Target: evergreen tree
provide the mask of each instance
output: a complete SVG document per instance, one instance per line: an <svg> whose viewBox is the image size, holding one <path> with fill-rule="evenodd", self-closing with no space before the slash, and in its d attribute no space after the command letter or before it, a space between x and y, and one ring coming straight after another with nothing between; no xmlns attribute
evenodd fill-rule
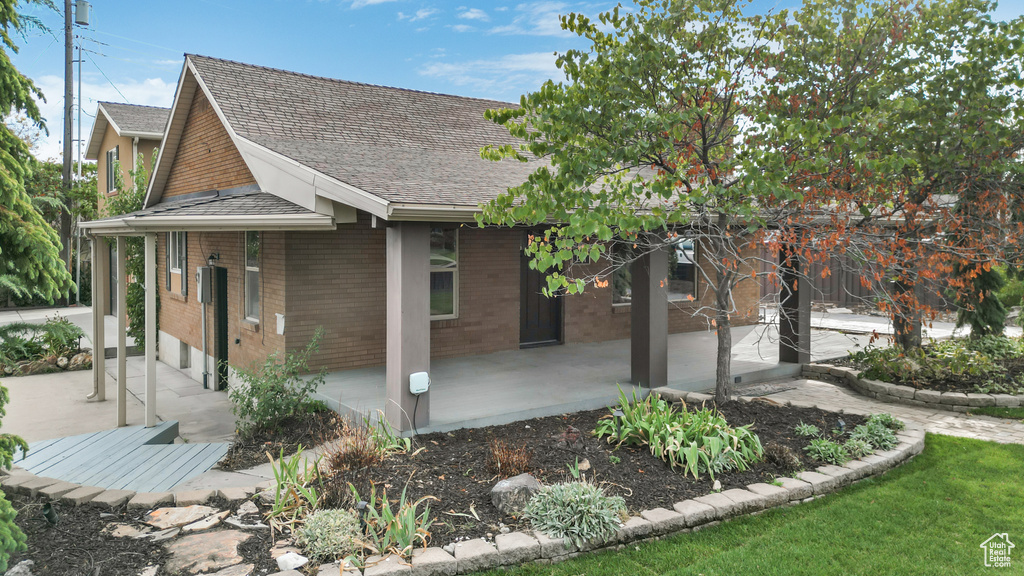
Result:
<svg viewBox="0 0 1024 576"><path fill-rule="evenodd" d="M972 337L1003 334L1007 311L997 296L998 291L1005 285L1005 280L999 272L991 267L975 272L973 266L969 267L957 266L957 275L974 274L968 281L969 291L962 291L957 294L958 311L957 326L970 325Z"/></svg>
<svg viewBox="0 0 1024 576"><path fill-rule="evenodd" d="M58 233L46 222L25 189L25 182L29 175L33 160L27 144L6 125L0 125L0 286L20 297L37 296L50 302L66 296L72 287L72 276L60 257L61 244ZM18 52L11 35L23 29L15 0L0 0L0 105L0 110L22 113L39 127L43 127L44 123L34 98L41 98L42 94L32 81L20 73L11 62L10 54Z"/></svg>

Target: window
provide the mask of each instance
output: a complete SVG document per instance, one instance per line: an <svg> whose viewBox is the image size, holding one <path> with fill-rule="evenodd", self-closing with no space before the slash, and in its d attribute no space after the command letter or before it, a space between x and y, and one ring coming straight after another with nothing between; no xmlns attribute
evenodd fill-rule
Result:
<svg viewBox="0 0 1024 576"><path fill-rule="evenodd" d="M260 318L260 293L259 286L260 278L261 242L260 233L255 231L246 231L245 236L245 275L244 279L245 295L245 316L247 320L258 322Z"/></svg>
<svg viewBox="0 0 1024 576"><path fill-rule="evenodd" d="M698 271L696 265L698 244L693 238L681 238L670 245L668 257L668 301L691 301L697 296L696 289ZM612 276L613 304L627 304L631 302L631 270L629 264L617 268ZM627 258L632 259L632 255Z"/></svg>
<svg viewBox="0 0 1024 576"><path fill-rule="evenodd" d="M186 251L185 236L185 232L171 232L169 235L169 266L171 273L180 274L185 266L185 260L184 256Z"/></svg>
<svg viewBox="0 0 1024 576"><path fill-rule="evenodd" d="M107 193L111 193L115 191L117 182L116 177L117 164L119 159L119 147L117 145L112 149L107 151L106 156L106 171Z"/></svg>
<svg viewBox="0 0 1024 576"><path fill-rule="evenodd" d="M431 319L449 319L458 317L458 238L457 229L451 228L432 228L430 236L430 309Z"/></svg>

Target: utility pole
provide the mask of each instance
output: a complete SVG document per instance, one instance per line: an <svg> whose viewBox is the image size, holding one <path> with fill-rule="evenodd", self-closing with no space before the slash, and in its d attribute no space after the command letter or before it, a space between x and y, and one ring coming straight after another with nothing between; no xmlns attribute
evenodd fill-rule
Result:
<svg viewBox="0 0 1024 576"><path fill-rule="evenodd" d="M72 160L73 122L73 41L72 0L64 0L65 65L64 88L64 115L62 184L64 198L64 208L61 212L60 223L60 236L62 244L61 256L69 272L71 271L71 209L70 193L72 182ZM69 299L66 295L63 301L65 305L69 304Z"/></svg>

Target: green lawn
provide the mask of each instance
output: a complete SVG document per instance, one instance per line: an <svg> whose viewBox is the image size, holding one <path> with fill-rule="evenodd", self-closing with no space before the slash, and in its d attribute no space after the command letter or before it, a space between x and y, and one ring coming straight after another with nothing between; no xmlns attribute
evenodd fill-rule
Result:
<svg viewBox="0 0 1024 576"><path fill-rule="evenodd" d="M1000 418L1024 420L1024 408L994 407L979 407L977 408L971 408L969 413L974 414L986 415Z"/></svg>
<svg viewBox="0 0 1024 576"><path fill-rule="evenodd" d="M683 574L722 575L768 574L790 575L859 574L937 575L1024 573L1024 507L1020 498L1024 491L1024 447L928 434L925 452L907 464L878 478L869 479L811 503L769 511L757 516L740 518L712 528L658 542L631 546L622 551L587 555L553 566L532 565L494 574L553 574L570 576ZM1007 532L1017 546L1009 569L984 568L981 543L997 532Z"/></svg>

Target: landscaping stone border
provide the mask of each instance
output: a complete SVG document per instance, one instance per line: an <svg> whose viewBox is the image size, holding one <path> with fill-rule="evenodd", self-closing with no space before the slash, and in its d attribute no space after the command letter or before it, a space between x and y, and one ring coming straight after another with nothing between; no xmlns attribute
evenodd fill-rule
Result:
<svg viewBox="0 0 1024 576"><path fill-rule="evenodd" d="M607 541L588 543L581 548L541 533L517 532L496 535L493 544L482 539L456 543L453 555L438 547L415 550L411 564L394 557L372 557L363 571L334 564L321 565L319 576L388 576L396 573L405 576L453 576L501 566L512 566L528 562L546 564L560 562L590 552L621 549L628 544L697 531L743 514L755 514L767 509L807 502L867 477L883 473L924 451L924 430L906 429L896 434L900 442L895 449L878 453L838 466L824 466L795 474L796 478L778 478L778 485L760 483L752 484L743 489L731 489L675 503L671 509L659 508L643 511L622 524L616 534ZM39 477L16 467L0 478L0 486L4 490L32 494L48 494L66 505L87 505L113 509L125 505L130 509L148 509L173 502L181 505L204 503L218 495L232 502L247 499L272 485L269 481L249 488L155 493L146 493L81 486L46 477ZM710 395L661 388L654 390L668 400L693 403L712 400ZM811 404L788 402L794 406L811 408ZM267 576L292 575L293 570Z"/></svg>
<svg viewBox="0 0 1024 576"><path fill-rule="evenodd" d="M1024 406L1024 396L1019 396L1004 394L995 394L944 392L917 389L907 386L860 378L858 370L848 367L812 363L803 365L802 377L813 379L826 375L836 378L860 394L885 402L932 408L966 414L971 408L982 407L1017 407Z"/></svg>

